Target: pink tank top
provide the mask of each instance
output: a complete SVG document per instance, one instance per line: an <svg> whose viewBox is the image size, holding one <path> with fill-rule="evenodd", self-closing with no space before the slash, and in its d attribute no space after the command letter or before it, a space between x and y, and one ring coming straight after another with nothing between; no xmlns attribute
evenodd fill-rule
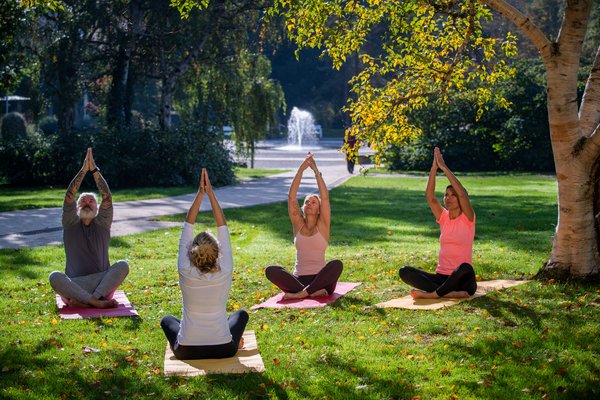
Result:
<svg viewBox="0 0 600 400"><path fill-rule="evenodd" d="M293 273L294 276L316 275L325 266L325 253L328 243L319 230L313 236L305 236L301 234L301 228L294 239L294 243L296 248L296 261Z"/></svg>

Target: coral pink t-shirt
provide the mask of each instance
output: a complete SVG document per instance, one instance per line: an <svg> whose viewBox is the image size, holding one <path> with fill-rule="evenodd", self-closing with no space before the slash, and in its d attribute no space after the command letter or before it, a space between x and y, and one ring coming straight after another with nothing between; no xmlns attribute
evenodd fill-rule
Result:
<svg viewBox="0 0 600 400"><path fill-rule="evenodd" d="M475 214L472 222L462 213L455 219L450 218L448 210L443 209L441 216L437 221L440 225L440 249L438 263L436 270L437 273L449 275L458 267L463 263L468 263L472 265L472 249L475 233Z"/></svg>

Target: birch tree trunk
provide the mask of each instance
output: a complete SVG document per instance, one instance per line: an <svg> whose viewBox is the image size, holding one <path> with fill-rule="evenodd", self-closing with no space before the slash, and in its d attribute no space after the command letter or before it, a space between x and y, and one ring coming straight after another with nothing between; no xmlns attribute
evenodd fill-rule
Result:
<svg viewBox="0 0 600 400"><path fill-rule="evenodd" d="M598 127L600 120L600 48L587 82L584 99L580 108L577 99L577 82L582 45L592 7L592 0L568 0L559 36L555 42L550 42L540 30L524 15L503 0L485 0L487 4L515 24L532 42L538 49L546 67L547 80L548 117L558 188L558 218L550 258L539 273L544 276L562 278L568 277L583 278L598 277L600 262L599 250L598 222L594 210L600 206L598 185L600 146Z"/></svg>

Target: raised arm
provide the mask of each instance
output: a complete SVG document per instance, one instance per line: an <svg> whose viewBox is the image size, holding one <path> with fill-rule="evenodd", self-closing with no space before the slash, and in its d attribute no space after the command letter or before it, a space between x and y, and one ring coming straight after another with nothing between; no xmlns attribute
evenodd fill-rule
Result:
<svg viewBox="0 0 600 400"><path fill-rule="evenodd" d="M84 178L86 174L89 170L89 157L91 153L91 149L88 148L82 167L70 183L65 194L64 203L68 205L73 204L76 199L77 193Z"/></svg>
<svg viewBox="0 0 600 400"><path fill-rule="evenodd" d="M462 211L469 220L473 221L475 215L467 192L463 185L462 185L458 179L446 165L443 158L442 154L439 148L436 147L434 150L435 159L438 166L445 174L447 178L457 194L460 205Z"/></svg>
<svg viewBox="0 0 600 400"><path fill-rule="evenodd" d="M216 223L218 227L227 225L225 217L221 207L212 189L212 186L209 179L208 174L205 168L203 168L202 172L204 179L204 189L209 199L213 213L214 218Z"/></svg>
<svg viewBox="0 0 600 400"><path fill-rule="evenodd" d="M331 215L329 196L328 190L321 173L318 169L314 157L311 156L309 160L309 167L314 171L319 191L319 195L321 199L319 222L321 225L320 230L326 229L328 232L321 232L327 236L329 236L330 218L330 213Z"/></svg>
<svg viewBox="0 0 600 400"><path fill-rule="evenodd" d="M102 199L101 203L99 207L103 209L107 209L112 207L112 194L109 188L107 183L101 174L99 169L97 167L92 153L92 149L88 147L88 167L91 172L97 187L101 195Z"/></svg>
<svg viewBox="0 0 600 400"><path fill-rule="evenodd" d="M297 195L298 191L301 181L303 173L308 167L309 163L312 158L312 154L309 152L305 159L299 167L294 178L293 179L289 189L288 196L288 209L289 217L293 227L294 228L294 236L301 227L304 222L298 202Z"/></svg>
<svg viewBox="0 0 600 400"><path fill-rule="evenodd" d="M427 183L425 195L430 208L436 219L439 219L442 213L443 208L439 200L435 195L436 177L438 166L435 155L435 150L434 152L433 162L430 171Z"/></svg>
<svg viewBox="0 0 600 400"><path fill-rule="evenodd" d="M202 199L204 195L205 191L204 174L204 168L200 175L200 179L198 191L187 213L186 218L186 222L190 224L195 224L196 218L200 208Z"/></svg>

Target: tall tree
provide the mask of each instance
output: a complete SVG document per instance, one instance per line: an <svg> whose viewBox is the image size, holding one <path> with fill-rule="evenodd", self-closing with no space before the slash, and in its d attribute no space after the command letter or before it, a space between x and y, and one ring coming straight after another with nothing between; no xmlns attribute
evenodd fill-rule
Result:
<svg viewBox="0 0 600 400"><path fill-rule="evenodd" d="M334 60L334 66L339 67L349 55L359 52L365 68L354 78L355 99L348 106L354 124L347 133L353 134L362 142L369 142L381 149L389 143L398 143L420 131L406 118L410 111L427 103L432 96L437 96L443 101L454 93L467 90L470 82L478 82L477 88L473 95L482 112L489 101L505 103L505 99L496 97L492 86L511 72L510 67L498 54L510 56L515 52L511 34L503 42L483 35L482 23L491 18L493 9L513 24L537 49L544 63L547 80L548 118L558 186L558 219L550 258L541 271L545 275L561 277L597 277L600 273L600 184L600 47L598 47L587 75L583 95L578 103L578 78L582 48L595 0L567 0L559 34L555 39L549 37L522 12L505 0L471 0L409 1L371 0L363 2L352 0L301 0L292 2L277 0L275 10L286 15L289 33L300 46L319 47ZM365 37L373 28L386 26L386 36L380 51L374 54L362 51Z"/></svg>
<svg viewBox="0 0 600 400"><path fill-rule="evenodd" d="M251 168L254 168L254 159L256 142L277 126L276 113L283 107L285 112L285 103L282 89L279 83L270 78L271 68L269 60L258 54L252 54L244 49L236 60L234 73L239 78L232 83L233 94L236 101L230 102L229 115L235 130L235 137L237 148L250 157Z"/></svg>
<svg viewBox="0 0 600 400"><path fill-rule="evenodd" d="M166 129L171 128L171 116L173 110L176 85L195 64L209 63L222 56L221 62L225 62L226 58L235 55L237 51L222 45L222 40L231 44L231 36L239 36L236 46L246 46L246 31L256 26L257 10L263 8L261 0L216 0L205 2L197 9L181 10L186 15L183 20L178 10L170 6L169 1L164 1L154 2L148 16L146 39L154 46L154 63L156 67L152 75L160 81L160 126Z"/></svg>

